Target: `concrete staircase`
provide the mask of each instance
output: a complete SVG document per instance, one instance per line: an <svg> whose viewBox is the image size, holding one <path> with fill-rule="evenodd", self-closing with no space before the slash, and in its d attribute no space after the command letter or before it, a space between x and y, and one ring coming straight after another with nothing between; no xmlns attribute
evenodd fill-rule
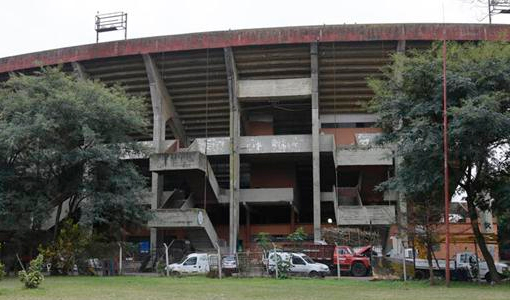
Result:
<svg viewBox="0 0 510 300"><path fill-rule="evenodd" d="M148 226L154 228L177 228L184 229L188 233L188 237L194 248L198 251L209 252L217 249L219 241L215 229L204 209L190 208L188 209L158 209L153 211L154 215L153 219L148 222Z"/></svg>
<svg viewBox="0 0 510 300"><path fill-rule="evenodd" d="M204 186L206 190L207 201L218 202L221 192L213 170L207 158L203 153L196 152L187 152L165 153L151 155L150 164L150 170L153 172L160 172L171 177L177 178L185 183L186 187L193 195L194 200L200 203L204 198Z"/></svg>

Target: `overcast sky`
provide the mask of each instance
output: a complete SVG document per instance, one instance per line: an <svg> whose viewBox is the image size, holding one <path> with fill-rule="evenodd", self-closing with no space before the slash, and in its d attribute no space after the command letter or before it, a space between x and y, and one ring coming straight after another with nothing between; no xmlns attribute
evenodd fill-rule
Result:
<svg viewBox="0 0 510 300"><path fill-rule="evenodd" d="M429 23L433 22L468 23L488 22L487 18L482 21L487 13L487 8L475 0L296 0L181 0L177 1L167 0L84 0L80 1L62 0L7 0L0 3L0 57L15 55L49 49L93 43L95 42L94 17L98 11L102 13L120 11L128 12L128 38L132 38L183 33L220 30L282 26L367 23ZM100 41L123 39L123 34L118 32L101 34ZM494 18L494 23L510 23L510 16L500 15Z"/></svg>

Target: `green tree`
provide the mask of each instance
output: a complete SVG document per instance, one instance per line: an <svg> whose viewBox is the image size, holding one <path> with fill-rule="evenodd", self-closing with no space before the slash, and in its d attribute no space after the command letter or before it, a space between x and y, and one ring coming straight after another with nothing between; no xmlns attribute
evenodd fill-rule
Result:
<svg viewBox="0 0 510 300"><path fill-rule="evenodd" d="M287 236L287 239L292 242L294 250L298 250L300 251L303 249L299 249L308 236L304 230L304 228L302 227L298 227L295 231Z"/></svg>
<svg viewBox="0 0 510 300"><path fill-rule="evenodd" d="M451 194L458 188L467 202L472 228L477 243L488 265L492 279L499 280L494 261L487 248L484 237L480 232L477 209L497 211L509 204L509 194L501 193L502 180L509 175L510 99L510 45L499 43L461 44L449 43L447 49L447 80L449 155L449 163L451 177L449 190ZM393 63L383 70L383 79L369 81L375 95L371 103L372 110L380 115L380 123L384 132L381 142L394 144L400 162L396 176L385 183L384 187L399 190L412 199L422 199L426 197L440 207L443 181L442 122L442 67L441 44L435 44L427 51L409 51L408 55L396 54L393 58Z"/></svg>
<svg viewBox="0 0 510 300"><path fill-rule="evenodd" d="M0 227L24 234L39 230L52 212L56 212L53 240L58 236L58 226L64 204L69 204L69 213L75 222L79 220L90 223L106 223L114 229L127 224L144 222L149 216L147 211L139 205L139 198L147 183L134 164L120 159L123 155L140 154L145 150L131 137L142 132L146 127L144 102L142 98L129 96L120 87L107 87L99 82L78 79L55 68L48 68L31 75L11 74L10 79L0 84Z"/></svg>

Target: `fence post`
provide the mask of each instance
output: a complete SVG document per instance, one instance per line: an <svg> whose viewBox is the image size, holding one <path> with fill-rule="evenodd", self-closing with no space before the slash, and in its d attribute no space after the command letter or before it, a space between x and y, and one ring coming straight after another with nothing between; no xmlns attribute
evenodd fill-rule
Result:
<svg viewBox="0 0 510 300"><path fill-rule="evenodd" d="M168 278L169 274L169 259L168 252L169 246L165 243L163 243L163 244L165 248L165 262L166 266L165 264L166 275Z"/></svg>
<svg viewBox="0 0 510 300"><path fill-rule="evenodd" d="M337 279L340 279L341 275L340 264L340 259L338 251L338 245L339 244L335 243L334 254L334 258L336 254L337 262Z"/></svg>
<svg viewBox="0 0 510 300"><path fill-rule="evenodd" d="M278 268L279 256L277 254L276 250L276 246L273 242L272 245L273 243L273 247L274 255L273 253L275 260L275 275L276 277L274 278L278 279ZM269 258L268 261L269 263Z"/></svg>
<svg viewBox="0 0 510 300"><path fill-rule="evenodd" d="M216 243L218 256L217 262L218 264L218 273L219 279L222 279L222 272L221 255L221 251L220 247L218 243Z"/></svg>
<svg viewBox="0 0 510 300"><path fill-rule="evenodd" d="M403 275L404 281L405 283L407 278L406 269L406 250L403 240L401 241L403 250L402 258L403 262ZM447 258L447 263L449 263L449 258Z"/></svg>
<svg viewBox="0 0 510 300"><path fill-rule="evenodd" d="M122 270L123 266L122 261L123 263L123 254L122 243L119 242L118 244L119 246L119 275L122 275Z"/></svg>

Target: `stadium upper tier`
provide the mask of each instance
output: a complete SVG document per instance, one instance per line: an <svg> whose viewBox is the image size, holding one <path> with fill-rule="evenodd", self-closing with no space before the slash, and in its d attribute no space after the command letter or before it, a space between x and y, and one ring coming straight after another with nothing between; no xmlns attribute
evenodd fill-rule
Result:
<svg viewBox="0 0 510 300"><path fill-rule="evenodd" d="M20 55L0 59L0 81L6 81L10 72L30 73L42 66L61 65L63 70L71 72L78 67L88 78L96 79L108 84L120 84L129 93L147 98L147 106L151 106L149 81L143 55L150 55L167 89L184 130L190 139L206 136L206 116L207 118L207 136L229 136L229 104L228 81L224 49L231 46L239 82L251 80L300 79L310 78L311 70L310 43L318 42L320 115L343 113L363 113L372 95L366 79L380 76L382 67L388 64L393 53L409 49L430 47L431 42L444 39L451 41L510 41L510 25L462 24L376 24L372 25L331 25L235 30L151 37L77 46ZM298 133L300 127L308 127L309 113L302 113L310 108L310 95L297 95L284 100L272 101L271 97L241 100L242 109L246 111L259 111L277 106L281 109L297 113L275 119L284 134ZM146 135L137 138L152 140L152 126L149 126ZM167 129L167 139L173 139L172 131Z"/></svg>

